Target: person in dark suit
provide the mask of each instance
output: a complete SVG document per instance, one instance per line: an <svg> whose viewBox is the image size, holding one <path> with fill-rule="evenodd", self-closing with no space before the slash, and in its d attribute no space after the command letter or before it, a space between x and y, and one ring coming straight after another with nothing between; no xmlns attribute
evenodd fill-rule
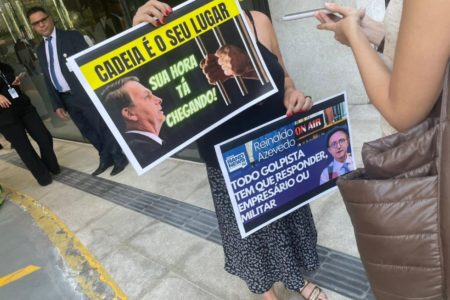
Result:
<svg viewBox="0 0 450 300"><path fill-rule="evenodd" d="M128 162L125 156L97 110L77 80L74 74L69 71L66 65L66 58L83 50L88 47L82 35L76 31L64 31L55 27L52 17L41 7L32 7L27 11L27 16L34 30L45 39L37 48L38 58L49 90L52 96L53 105L56 113L63 121L68 119L67 112L84 137L88 139L94 146L98 150L100 158L100 163L98 167L91 175L99 175L112 165L115 165L110 175L115 175L119 173L124 169Z"/></svg>
<svg viewBox="0 0 450 300"><path fill-rule="evenodd" d="M137 77L132 76L121 78L109 85L102 93L106 109L115 123L121 133L138 161L142 167L147 166L153 159L148 154L160 148L163 142L159 135L162 126L165 120L165 116L162 107L162 99L153 94L149 89L142 85Z"/></svg>
<svg viewBox="0 0 450 300"><path fill-rule="evenodd" d="M4 136L12 145L24 163L40 185L44 186L49 185L52 181L52 177L51 173L56 174L60 173L60 168L53 147L53 143L52 136L43 123L34 107L31 103L29 98L22 92L18 86L20 83L20 79L14 76L14 72L11 66L0 62L0 131ZM37 142L40 150L41 158L35 151L28 138L27 133Z"/></svg>

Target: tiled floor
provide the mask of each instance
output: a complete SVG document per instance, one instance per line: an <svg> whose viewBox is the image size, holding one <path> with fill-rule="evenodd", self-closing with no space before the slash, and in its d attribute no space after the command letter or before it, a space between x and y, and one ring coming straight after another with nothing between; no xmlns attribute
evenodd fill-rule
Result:
<svg viewBox="0 0 450 300"><path fill-rule="evenodd" d="M130 299L258 299L259 297L250 293L243 282L223 271L223 253L219 243L215 220L211 218L213 207L203 164L170 159L140 177L129 167L122 173L111 178L106 171L94 183L89 175L98 165L97 155L90 145L56 140L55 147L60 163L66 168L52 185L41 188L24 169L17 165L17 159L7 150L0 150L0 183L27 194L48 206L69 227L104 266ZM358 257L351 225L338 192L332 192L311 205L319 235L319 244L325 249L332 249L347 255ZM378 116L370 105L350 106L354 153L360 153L362 142L379 136ZM299 295L284 290L280 284L275 287L281 299L302 299ZM359 299L333 292L328 290L330 299ZM119 205L114 197L118 192L127 200ZM355 291L362 288L355 283ZM349 295L350 287L346 292L340 292ZM356 157L357 163L360 164L360 158Z"/></svg>
<svg viewBox="0 0 450 300"><path fill-rule="evenodd" d="M213 211L199 207L123 184L115 183L103 178L94 177L84 173L63 167L61 174L55 177L57 181L92 195L124 207L180 229L217 244L221 244L221 239L216 217ZM370 289L362 264L357 258L320 246L319 253L321 265L318 271L309 274L308 279L322 286L327 287L353 299L366 299ZM0 159L18 166L25 167L14 152L0 156Z"/></svg>

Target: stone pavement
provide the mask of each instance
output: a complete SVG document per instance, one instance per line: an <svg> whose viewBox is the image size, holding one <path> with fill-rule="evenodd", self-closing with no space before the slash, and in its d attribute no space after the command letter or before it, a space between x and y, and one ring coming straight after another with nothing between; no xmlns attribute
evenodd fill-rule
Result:
<svg viewBox="0 0 450 300"><path fill-rule="evenodd" d="M39 228L33 224L32 219L26 212L16 205L7 200L4 205L0 208L0 233L1 239L0 248L1 258L0 277L6 274L16 274L4 282L0 282L0 299L27 299L32 291L34 299L80 299L82 293L74 288L76 284L69 274L71 272L66 268L63 260L52 244ZM24 290L23 286L29 287Z"/></svg>

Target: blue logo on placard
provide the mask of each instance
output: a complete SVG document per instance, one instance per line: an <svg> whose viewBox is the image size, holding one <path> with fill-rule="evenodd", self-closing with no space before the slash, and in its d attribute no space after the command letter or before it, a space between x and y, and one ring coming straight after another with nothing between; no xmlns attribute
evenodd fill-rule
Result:
<svg viewBox="0 0 450 300"><path fill-rule="evenodd" d="M231 155L226 158L226 162L229 172L233 172L239 169L244 168L248 165L246 157L244 153L241 153L237 155Z"/></svg>

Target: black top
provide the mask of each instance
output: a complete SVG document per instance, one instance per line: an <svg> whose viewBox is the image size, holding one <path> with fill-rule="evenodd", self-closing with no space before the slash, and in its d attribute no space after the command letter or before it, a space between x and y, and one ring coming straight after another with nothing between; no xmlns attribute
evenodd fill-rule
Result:
<svg viewBox="0 0 450 300"><path fill-rule="evenodd" d="M247 109L208 133L197 142L200 154L208 166L218 167L219 165L214 149L214 145L233 137L283 115L287 111L283 104L284 94L284 71L278 60L277 56L270 51L257 40L257 45L271 75L279 91L261 102ZM254 24L250 14L248 14L253 26Z"/></svg>
<svg viewBox="0 0 450 300"><path fill-rule="evenodd" d="M2 63L0 63L0 71L3 75L2 77L0 73L0 93L5 96L9 99L11 100L11 98L8 92L8 84L11 84L14 80L15 78L14 71L10 65ZM4 81L6 80L7 82Z"/></svg>
<svg viewBox="0 0 450 300"><path fill-rule="evenodd" d="M0 74L0 94L8 98L12 105L8 108L4 108L0 107L0 126L2 126L13 123L20 119L24 112L32 106L28 97L20 91L20 88L16 86L11 86L11 83L15 80L15 76L14 71L10 65L2 63L0 63L0 72L3 74ZM13 99L8 90L9 89L8 84L15 89L19 96L18 98Z"/></svg>

